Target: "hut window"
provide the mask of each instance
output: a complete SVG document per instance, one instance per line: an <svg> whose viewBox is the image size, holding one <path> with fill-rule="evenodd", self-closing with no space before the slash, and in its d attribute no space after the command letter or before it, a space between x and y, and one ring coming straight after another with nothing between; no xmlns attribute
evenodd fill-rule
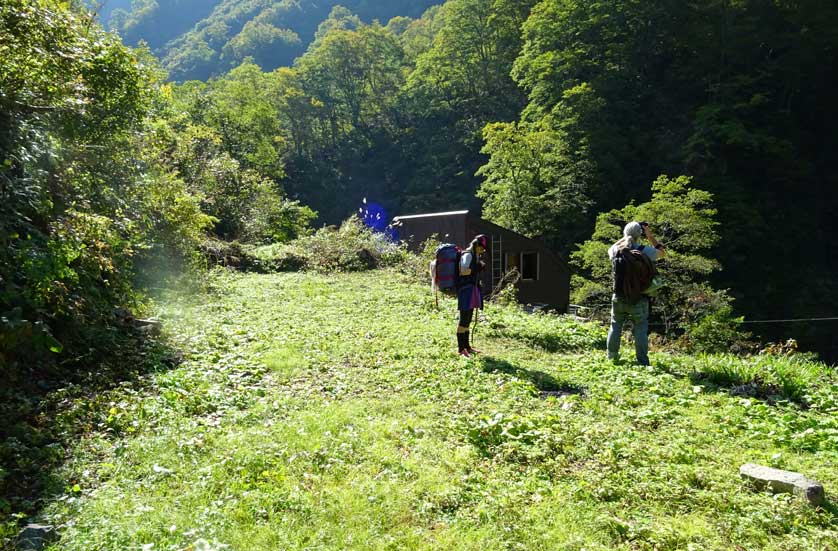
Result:
<svg viewBox="0 0 838 551"><path fill-rule="evenodd" d="M506 260L504 272L508 272L514 269L518 270L520 272L520 253L505 253Z"/></svg>
<svg viewBox="0 0 838 551"><path fill-rule="evenodd" d="M538 280L539 260L537 252L527 252L523 253L506 253L505 273L513 269L517 269L521 275L521 280Z"/></svg>
<svg viewBox="0 0 838 551"><path fill-rule="evenodd" d="M538 253L532 252L527 253L521 253L521 271L522 279L527 280L538 280Z"/></svg>

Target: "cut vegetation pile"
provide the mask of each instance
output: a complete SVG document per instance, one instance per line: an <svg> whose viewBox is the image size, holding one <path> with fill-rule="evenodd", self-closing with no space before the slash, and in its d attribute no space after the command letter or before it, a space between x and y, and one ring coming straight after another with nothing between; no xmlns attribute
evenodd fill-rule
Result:
<svg viewBox="0 0 838 551"><path fill-rule="evenodd" d="M738 466L749 461L802 472L824 483L829 501L838 490L838 377L824 365L780 357L737 358L652 355L653 368L604 361L604 329L549 315L530 316L512 307L491 306L476 330L476 344L485 352L478 360L464 360L454 354L455 305L448 300L436 311L428 287L408 283L394 271L378 271L335 275L214 273L207 294L160 299L164 334L182 354L182 361L90 401L65 402L59 414L90 430L75 445L60 476L67 488L45 506L41 520L59 527L62 538L49 549L68 551L122 550L431 549L571 549L820 550L834 548L838 538L838 511L832 502L815 509L796 497L758 492L739 479Z"/></svg>

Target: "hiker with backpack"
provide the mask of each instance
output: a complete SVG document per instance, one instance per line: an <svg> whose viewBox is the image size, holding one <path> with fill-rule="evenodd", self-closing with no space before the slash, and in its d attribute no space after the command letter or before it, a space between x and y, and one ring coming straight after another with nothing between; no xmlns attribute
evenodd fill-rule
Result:
<svg viewBox="0 0 838 551"><path fill-rule="evenodd" d="M458 353L466 358L479 352L470 345L470 325L473 319L475 309L483 309L483 298L479 275L486 264L479 258L487 250L488 240L486 235L478 234L466 249L460 249L456 244L444 243L437 247L434 260L430 262L431 287L434 293L436 306L439 307L437 292L457 296L460 317L457 330Z"/></svg>
<svg viewBox="0 0 838 551"><path fill-rule="evenodd" d="M607 252L612 263L613 289L611 309L611 321L607 339L607 357L613 361L618 360L622 328L625 321L632 321L637 363L641 365L650 365L648 354L648 322L650 306L649 293L656 275L655 262L665 255L665 249L657 240L647 223L632 221L625 226L622 239L618 240ZM645 236L652 246L642 245L639 241L641 236Z"/></svg>
<svg viewBox="0 0 838 551"><path fill-rule="evenodd" d="M475 237L467 248L461 252L459 261L456 287L459 313L460 317L457 329L458 352L461 356L468 357L479 352L470 345L470 327L474 314L474 309L483 309L483 297L479 274L486 265L479 257L487 250L488 240L486 235L480 234Z"/></svg>

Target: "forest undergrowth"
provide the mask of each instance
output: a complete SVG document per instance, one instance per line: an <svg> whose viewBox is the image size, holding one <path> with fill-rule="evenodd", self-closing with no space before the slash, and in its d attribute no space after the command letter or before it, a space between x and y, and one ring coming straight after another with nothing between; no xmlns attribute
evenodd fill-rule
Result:
<svg viewBox="0 0 838 551"><path fill-rule="evenodd" d="M53 420L76 437L64 443L64 462L50 470L51 484L36 519L57 526L61 538L47 549L75 550L472 549L797 549L826 550L838 540L838 508L830 498L838 484L838 377L829 366L792 357L652 354L653 367L604 360L604 328L565 317L527 314L515 306L490 305L475 329L479 359L463 360L454 353L455 306L445 299L437 311L428 289L392 269L346 274L241 274L220 269L207 278L205 291L157 298L165 345L177 351L177 361L154 355L160 367L92 396L54 400ZM739 479L738 467L749 461L802 472L826 485L827 504L816 509L789 495L762 493Z"/></svg>

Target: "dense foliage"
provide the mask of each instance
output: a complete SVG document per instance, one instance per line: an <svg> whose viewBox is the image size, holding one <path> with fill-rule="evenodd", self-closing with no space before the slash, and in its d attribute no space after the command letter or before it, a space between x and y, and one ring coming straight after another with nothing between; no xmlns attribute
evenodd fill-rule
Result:
<svg viewBox="0 0 838 551"><path fill-rule="evenodd" d="M142 52L131 53L115 36L104 33L81 12L68 9L64 3L15 0L0 5L0 236L0 316L0 361L4 378L17 373L18 352L61 351L64 336L71 336L81 325L97 323L111 316L113 307L133 305L133 265L157 243L178 253L187 254L208 221L181 181L156 172L146 136L148 117L157 107L156 75Z"/></svg>
<svg viewBox="0 0 838 551"><path fill-rule="evenodd" d="M253 255L266 266L276 271L295 271L300 270L324 273L338 273L362 271L379 268L400 267L416 273L414 266L420 260L408 252L403 244L395 243L382 233L372 231L357 217L353 216L342 223L339 227L327 226L318 230L311 235L301 237L288 243L281 243L255 248ZM420 276L427 277L427 262L423 262L424 267Z"/></svg>
<svg viewBox="0 0 838 551"><path fill-rule="evenodd" d="M283 175L281 165L256 145L248 156L250 143L224 143L214 130L195 123L175 105L170 88L162 84L155 60L145 50L130 50L95 24L79 6L60 2L17 0L0 5L0 266L0 376L16 378L44 365L45 355L60 353L65 343L83 338L84 328L109 325L115 308L135 308L138 304L136 290L137 266L164 258L170 272L193 260L198 244L210 228L222 237L281 241L297 237L315 215L313 211L285 198L274 179ZM241 161L226 151L235 147L244 152Z"/></svg>
<svg viewBox="0 0 838 551"><path fill-rule="evenodd" d="M486 127L484 151L491 156L481 172L486 176L479 194L486 200L486 213L493 219L531 235L542 235L562 249L585 238L598 214L634 200L647 201L653 192L648 185L661 173L694 177L694 186L714 194L720 240L708 253L724 266L711 280L731 289L740 309L763 318L833 315L838 294L832 276L836 268L836 219L830 215L838 206L837 181L829 162L838 142L834 124L838 33L830 22L838 16L836 5L817 2L750 1L730 2L613 1L541 0L523 26L524 43L511 74L528 94L528 103L517 122Z"/></svg>

